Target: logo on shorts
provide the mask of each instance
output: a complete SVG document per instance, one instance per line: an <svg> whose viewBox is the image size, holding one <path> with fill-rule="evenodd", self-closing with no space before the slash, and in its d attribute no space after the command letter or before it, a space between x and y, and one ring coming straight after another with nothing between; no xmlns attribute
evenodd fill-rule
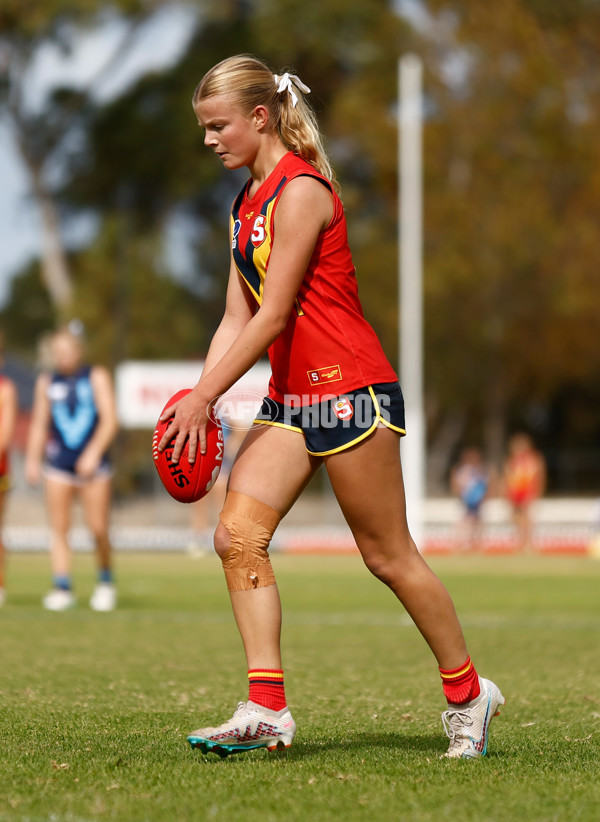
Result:
<svg viewBox="0 0 600 822"><path fill-rule="evenodd" d="M339 365L334 365L328 367L312 370L307 372L310 383L312 385L342 380L341 369Z"/></svg>
<svg viewBox="0 0 600 822"><path fill-rule="evenodd" d="M333 402L333 410L338 419L345 420L352 418L354 411L353 407L348 397L341 397Z"/></svg>

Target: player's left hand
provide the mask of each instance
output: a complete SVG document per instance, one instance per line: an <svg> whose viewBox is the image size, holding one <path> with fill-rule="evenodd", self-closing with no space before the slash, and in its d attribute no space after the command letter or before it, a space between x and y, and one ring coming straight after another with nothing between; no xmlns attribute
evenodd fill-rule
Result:
<svg viewBox="0 0 600 822"><path fill-rule="evenodd" d="M186 440L189 440L189 449L188 460L192 465L195 461L198 449L203 456L206 452L206 429L210 405L196 386L190 393L164 411L159 420L163 422L173 417L172 421L157 447L160 452L164 451L168 444L174 440L172 462L177 463L185 445Z"/></svg>

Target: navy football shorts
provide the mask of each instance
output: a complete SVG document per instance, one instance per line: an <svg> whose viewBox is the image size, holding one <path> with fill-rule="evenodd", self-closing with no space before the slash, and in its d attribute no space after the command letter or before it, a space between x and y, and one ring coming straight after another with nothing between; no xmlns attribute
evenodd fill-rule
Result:
<svg viewBox="0 0 600 822"><path fill-rule="evenodd" d="M302 433L305 437L306 449L311 455L324 456L342 451L364 440L381 424L405 436L405 418L403 397L399 384L394 382L361 387L338 396L331 396L315 403L294 407L280 403L266 396L254 422L259 425L271 425L286 428Z"/></svg>

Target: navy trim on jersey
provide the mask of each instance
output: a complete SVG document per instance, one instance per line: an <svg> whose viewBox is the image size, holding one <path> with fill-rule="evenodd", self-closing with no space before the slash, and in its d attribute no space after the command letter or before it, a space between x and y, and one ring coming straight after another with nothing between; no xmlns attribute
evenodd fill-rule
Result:
<svg viewBox="0 0 600 822"><path fill-rule="evenodd" d="M246 244L245 253L245 257L241 251L238 244L232 249L234 261L238 270L252 291L256 300L260 303L262 299L261 290L262 281L253 261L253 257L254 247L250 236ZM283 177L270 198L264 201L260 210L256 216L262 215L266 217L268 208L271 202L277 198L281 189L288 179L287 177ZM240 211L242 207L244 197L250 184L249 180L236 199L232 212L234 221L240 220Z"/></svg>

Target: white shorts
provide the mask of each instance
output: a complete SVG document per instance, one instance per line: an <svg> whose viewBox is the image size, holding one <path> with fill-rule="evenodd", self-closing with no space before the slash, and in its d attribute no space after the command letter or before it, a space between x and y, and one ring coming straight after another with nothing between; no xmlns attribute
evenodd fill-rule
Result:
<svg viewBox="0 0 600 822"><path fill-rule="evenodd" d="M93 475L89 477L83 477L73 472L67 470L56 468L46 464L41 471L44 478L70 485L79 488L88 486L91 483L100 479L110 479L113 475L113 468L109 465L101 465Z"/></svg>

